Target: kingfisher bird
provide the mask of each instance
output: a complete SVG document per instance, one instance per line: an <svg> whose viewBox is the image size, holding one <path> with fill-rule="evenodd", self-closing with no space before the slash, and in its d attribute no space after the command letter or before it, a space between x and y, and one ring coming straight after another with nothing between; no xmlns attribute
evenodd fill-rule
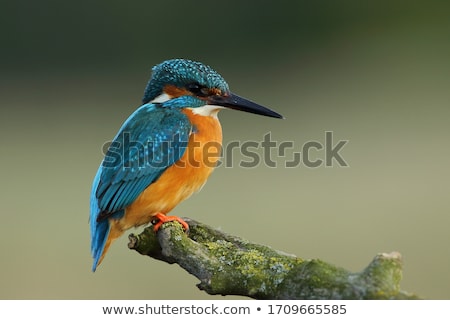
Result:
<svg viewBox="0 0 450 320"><path fill-rule="evenodd" d="M276 118L284 118L279 113L231 93L227 82L213 68L201 63L184 59L171 59L163 62L153 67L151 76L145 89L142 104L123 124L111 143L93 181L90 202L90 216L91 250L93 261L92 272L102 261L112 242L123 234L127 229L155 222L154 228L156 232L164 222L177 220L188 230L188 225L181 218L167 215L174 207L197 191L203 186L219 160L222 140L222 130L217 115L219 110L228 108ZM213 146L213 153L209 150Z"/></svg>

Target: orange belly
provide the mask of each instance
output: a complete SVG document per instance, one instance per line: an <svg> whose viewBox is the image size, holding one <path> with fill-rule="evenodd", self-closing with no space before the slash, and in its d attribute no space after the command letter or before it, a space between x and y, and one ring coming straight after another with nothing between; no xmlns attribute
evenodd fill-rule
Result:
<svg viewBox="0 0 450 320"><path fill-rule="evenodd" d="M193 114L189 109L182 110L188 117L195 129L190 136L188 146L182 157L173 165L164 171L157 181L148 186L134 202L126 208L124 216L120 219L110 219L110 231L105 248L104 254L113 240L118 237L126 230L134 226L138 226L149 223L154 215L160 212L166 214L182 201L189 197L203 186L216 165L221 153L222 133L221 126L216 116L202 116Z"/></svg>

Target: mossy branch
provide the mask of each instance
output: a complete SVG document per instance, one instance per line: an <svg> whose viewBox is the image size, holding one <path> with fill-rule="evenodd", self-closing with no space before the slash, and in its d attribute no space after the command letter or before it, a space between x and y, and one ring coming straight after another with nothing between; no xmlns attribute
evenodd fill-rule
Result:
<svg viewBox="0 0 450 320"><path fill-rule="evenodd" d="M317 259L306 260L233 236L191 219L183 218L190 226L189 234L186 234L178 222L165 223L156 234L150 226L138 235L130 234L129 248L137 251L142 254L170 263L176 263L200 280L198 287L210 294L233 295L247 296L258 299L417 299L418 297L400 290L400 282L402 275L402 263L400 253L378 254L362 272L353 273Z"/></svg>

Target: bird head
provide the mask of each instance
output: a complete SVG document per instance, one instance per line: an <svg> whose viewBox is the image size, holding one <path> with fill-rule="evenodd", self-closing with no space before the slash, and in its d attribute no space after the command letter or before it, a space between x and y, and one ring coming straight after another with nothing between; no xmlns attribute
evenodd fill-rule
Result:
<svg viewBox="0 0 450 320"><path fill-rule="evenodd" d="M192 109L193 113L204 115L215 115L220 109L227 108L243 111L276 118L283 118L283 116L265 107L231 93L228 85L221 75L208 66L198 62L184 59L174 59L165 61L153 68L151 77L145 89L144 96L142 100L143 104L150 103L162 103L168 106L183 107L188 107Z"/></svg>

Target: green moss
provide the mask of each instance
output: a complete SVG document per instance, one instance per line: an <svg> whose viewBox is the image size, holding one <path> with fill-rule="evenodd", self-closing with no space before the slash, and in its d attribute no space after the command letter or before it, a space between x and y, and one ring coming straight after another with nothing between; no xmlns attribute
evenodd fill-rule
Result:
<svg viewBox="0 0 450 320"><path fill-rule="evenodd" d="M232 274L233 282L235 286L234 290L238 292L244 290L250 292L251 295L267 295L275 290L279 284L283 282L285 277L289 272L293 268L294 264L291 257L280 256L279 254L274 255L275 251L271 250L266 250L271 254L267 255L266 253L246 245L246 248L240 248L235 244L228 241L220 240L212 242L207 242L202 244L209 250L211 256L216 257L220 273L214 277L215 283L215 290L226 286L230 287L230 274Z"/></svg>

